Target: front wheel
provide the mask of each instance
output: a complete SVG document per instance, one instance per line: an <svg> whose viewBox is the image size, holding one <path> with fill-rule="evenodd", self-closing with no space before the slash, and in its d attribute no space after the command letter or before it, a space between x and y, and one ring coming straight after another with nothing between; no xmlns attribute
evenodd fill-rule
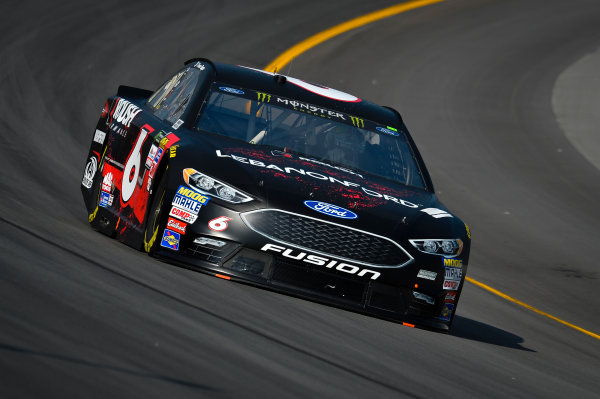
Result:
<svg viewBox="0 0 600 399"><path fill-rule="evenodd" d="M168 167L161 176L158 184L155 189L150 210L149 209L148 217L144 233L144 250L148 253L152 254L156 247L156 243L159 233L161 218L161 214L166 190L167 174Z"/></svg>

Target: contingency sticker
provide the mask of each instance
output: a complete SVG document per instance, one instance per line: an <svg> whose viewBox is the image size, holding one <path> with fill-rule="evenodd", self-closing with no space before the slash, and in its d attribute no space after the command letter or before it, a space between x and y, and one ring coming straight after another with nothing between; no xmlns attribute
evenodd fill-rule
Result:
<svg viewBox="0 0 600 399"><path fill-rule="evenodd" d="M206 205L211 198L201 193L191 189L184 186L180 186L177 191L173 199L172 205L189 212L195 215L197 215L202 206L202 205Z"/></svg>
<svg viewBox="0 0 600 399"><path fill-rule="evenodd" d="M180 234L176 232L166 229L165 228L161 243L161 246L164 247L177 251L179 248Z"/></svg>

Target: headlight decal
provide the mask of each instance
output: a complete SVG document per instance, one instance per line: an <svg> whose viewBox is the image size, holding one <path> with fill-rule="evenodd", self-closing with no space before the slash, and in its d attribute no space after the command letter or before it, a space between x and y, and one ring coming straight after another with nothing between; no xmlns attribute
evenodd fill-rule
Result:
<svg viewBox="0 0 600 399"><path fill-rule="evenodd" d="M233 187L200 172L192 168L187 168L183 170L183 176L184 180L189 186L198 191L223 200L227 202L236 204L248 202L254 199Z"/></svg>
<svg viewBox="0 0 600 399"><path fill-rule="evenodd" d="M436 255L447 257L456 257L462 252L463 246L462 240L458 239L414 239L408 241L421 252Z"/></svg>

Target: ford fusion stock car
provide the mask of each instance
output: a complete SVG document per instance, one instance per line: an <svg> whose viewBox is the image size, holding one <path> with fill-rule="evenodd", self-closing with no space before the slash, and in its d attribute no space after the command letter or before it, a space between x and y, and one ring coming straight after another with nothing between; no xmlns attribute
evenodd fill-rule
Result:
<svg viewBox="0 0 600 399"><path fill-rule="evenodd" d="M91 227L162 260L223 278L256 285L383 318L441 330L450 329L466 274L471 240L469 227L437 200L433 184L422 159L398 112L343 92L287 76L246 67L215 63L205 59L192 59L154 92L123 85L106 101L93 135L81 185Z"/></svg>

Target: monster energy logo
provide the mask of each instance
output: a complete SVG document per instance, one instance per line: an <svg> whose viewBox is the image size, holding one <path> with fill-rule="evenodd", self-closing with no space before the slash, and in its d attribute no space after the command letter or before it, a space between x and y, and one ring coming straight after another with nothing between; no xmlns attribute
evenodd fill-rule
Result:
<svg viewBox="0 0 600 399"><path fill-rule="evenodd" d="M354 116L350 116L353 126L361 128L364 128L364 120L360 118Z"/></svg>
<svg viewBox="0 0 600 399"><path fill-rule="evenodd" d="M258 92L256 92L258 97L258 102L270 102L271 98L271 95L266 93Z"/></svg>

